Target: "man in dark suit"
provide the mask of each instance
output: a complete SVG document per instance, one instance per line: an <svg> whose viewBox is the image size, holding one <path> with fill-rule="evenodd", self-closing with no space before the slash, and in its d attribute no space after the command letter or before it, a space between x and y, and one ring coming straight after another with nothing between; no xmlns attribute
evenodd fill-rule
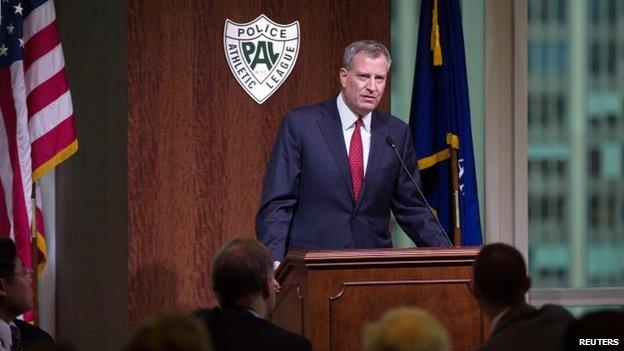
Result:
<svg viewBox="0 0 624 351"><path fill-rule="evenodd" d="M418 246L450 246L449 241L439 229L418 195L393 150L387 143L387 135L392 138L416 181L420 179L416 165L410 131L406 123L391 115L376 109L383 95L391 62L388 50L378 42L366 40L353 43L346 48L339 76L342 89L338 97L323 103L295 109L286 115L276 141L266 172L260 207L256 221L257 236L270 250L275 261L281 261L288 249L333 249L391 247L392 243L388 228L391 209L400 225Z"/></svg>
<svg viewBox="0 0 624 351"><path fill-rule="evenodd" d="M288 331L270 323L264 319L275 307L277 293L280 287L274 277L274 271L272 259L266 247L254 240L240 238L228 242L217 254L213 262L212 273L213 288L220 306L210 309L199 310L196 314L206 325L210 333L213 346L216 351L270 350L279 351L311 351L311 344L306 338Z"/></svg>
<svg viewBox="0 0 624 351"><path fill-rule="evenodd" d="M15 318L32 308L33 302L33 291L31 285L31 270L24 268L21 261L17 256L17 251L14 243L10 238L2 237L0 240L0 350L15 351L27 350L30 345L42 342L54 342L49 334L37 327Z"/></svg>
<svg viewBox="0 0 624 351"><path fill-rule="evenodd" d="M523 257L517 249L505 244L497 243L484 246L476 258L473 269L473 278L470 283L471 289L481 309L489 320L491 325L491 337L478 350L482 351L499 350L511 351L518 350L545 350L552 351L563 350L563 339L567 326L575 319L568 311L559 305L545 305L538 309L526 303L524 297L531 285L531 281L527 274Z"/></svg>

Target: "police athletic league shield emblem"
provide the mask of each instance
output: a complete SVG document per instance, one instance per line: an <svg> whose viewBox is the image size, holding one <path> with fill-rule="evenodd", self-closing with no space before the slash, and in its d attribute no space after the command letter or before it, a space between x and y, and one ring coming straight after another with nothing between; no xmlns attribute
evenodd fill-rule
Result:
<svg viewBox="0 0 624 351"><path fill-rule="evenodd" d="M225 55L232 73L243 88L259 105L265 102L282 84L292 71L298 56L300 40L299 21L286 25L282 25L274 22L263 14L251 22L240 24L226 18L224 30L224 45Z"/></svg>

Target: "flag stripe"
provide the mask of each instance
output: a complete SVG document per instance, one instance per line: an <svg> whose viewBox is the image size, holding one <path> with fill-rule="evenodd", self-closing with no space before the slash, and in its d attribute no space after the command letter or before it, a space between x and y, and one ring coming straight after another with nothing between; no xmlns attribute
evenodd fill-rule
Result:
<svg viewBox="0 0 624 351"><path fill-rule="evenodd" d="M12 190L11 199L13 205L12 210L12 234L16 244L20 258L25 261L25 266L30 267L29 228L30 218L30 209L26 197L31 191L31 178L29 172L23 172L24 164L22 160L24 154L28 155L30 147L30 143L22 143L18 144L18 140L24 140L21 138L27 137L26 131L21 126L18 118L18 114L21 109L16 107L17 103L14 98L20 96L15 96L14 89L20 92L20 88L11 83L16 78L14 72L20 70L21 66L21 62L17 61L8 69L0 69L0 108L2 115L8 142L7 149L12 171L12 178L10 186Z"/></svg>
<svg viewBox="0 0 624 351"><path fill-rule="evenodd" d="M6 204L11 203L9 198L5 197L4 184L0 181L0 237L8 236L11 228L11 224L8 215L9 212ZM4 124L1 122L0 129L4 130ZM2 118L0 114L0 123ZM0 132L0 138L3 136Z"/></svg>
<svg viewBox="0 0 624 351"><path fill-rule="evenodd" d="M56 24L56 20L33 36L25 45L24 65L26 72L31 64L46 54L60 44L60 41Z"/></svg>
<svg viewBox="0 0 624 351"><path fill-rule="evenodd" d="M50 169L69 157L77 150L77 138L75 130L75 119L70 116L53 129L40 138L34 141L32 145L33 151L32 156L33 178L37 180Z"/></svg>
<svg viewBox="0 0 624 351"><path fill-rule="evenodd" d="M28 95L35 88L49 79L62 69L63 69L65 64L62 51L62 45L58 45L39 59L32 63L25 75L25 80Z"/></svg>
<svg viewBox="0 0 624 351"><path fill-rule="evenodd" d="M0 212L0 236L5 234L8 235L12 226L12 217L8 215L13 213L12 188L13 174L9 152L8 139L1 107L0 108L0 170L4 170L0 174Z"/></svg>
<svg viewBox="0 0 624 351"><path fill-rule="evenodd" d="M50 170L74 154L78 149L78 142L77 138L74 138L73 142L64 149L56 153L53 158L47 161L40 166L33 170L33 180L37 181Z"/></svg>
<svg viewBox="0 0 624 351"><path fill-rule="evenodd" d="M29 126L31 133L31 141L35 141L42 137L48 133L73 115L73 108L71 104L71 95L68 90L66 93L33 116L29 122Z"/></svg>
<svg viewBox="0 0 624 351"><path fill-rule="evenodd" d="M71 98L68 92L68 86L65 73L65 69L63 69L58 72L48 80L35 88L27 97L27 102L29 118L36 114L59 98L64 94L68 95L64 104L71 110ZM65 112L63 116L68 116L70 113ZM44 116L39 116L39 118L45 118L45 113ZM30 128L33 128L32 123Z"/></svg>
<svg viewBox="0 0 624 351"><path fill-rule="evenodd" d="M73 107L71 101L71 94L67 90L64 94L34 115L29 121L30 134L31 141L35 141L56 127L66 119L73 115Z"/></svg>
<svg viewBox="0 0 624 351"><path fill-rule="evenodd" d="M31 12L24 18L23 29L23 40L28 43L32 36L55 21L56 17L55 13L54 4L52 1L47 1L36 8Z"/></svg>

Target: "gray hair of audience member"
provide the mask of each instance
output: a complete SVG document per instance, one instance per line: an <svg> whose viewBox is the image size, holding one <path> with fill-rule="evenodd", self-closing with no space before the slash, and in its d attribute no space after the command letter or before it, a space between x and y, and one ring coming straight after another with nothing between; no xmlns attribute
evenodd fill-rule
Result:
<svg viewBox="0 0 624 351"><path fill-rule="evenodd" d="M5 278L10 279L14 275L16 267L17 254L17 250L15 244L12 239L3 236L0 240L0 278Z"/></svg>
<svg viewBox="0 0 624 351"><path fill-rule="evenodd" d="M624 342L624 311L607 310L588 313L583 316L569 325L564 338L564 350L575 350L579 348L585 349L579 345L579 339L586 339L599 339L610 339L610 345L601 346L606 350L613 348L614 341L616 338L620 348ZM596 349L603 349L599 346L596 346ZM592 347L588 345L586 349L590 349Z"/></svg>
<svg viewBox="0 0 624 351"><path fill-rule="evenodd" d="M212 351L209 339L209 334L204 325L198 320L191 316L175 313L170 313L151 317L137 327L131 337L125 351Z"/></svg>
<svg viewBox="0 0 624 351"><path fill-rule="evenodd" d="M451 343L449 333L441 322L428 312L418 308L411 308L403 307L389 311L379 320L368 325L365 329L363 335L363 349L366 351L451 351Z"/></svg>
<svg viewBox="0 0 624 351"><path fill-rule="evenodd" d="M343 59L343 68L349 70L353 61L354 57L360 53L364 53L368 56L372 58L376 58L381 55L385 56L388 62L388 67L390 67L392 60L389 52L387 48L382 44L376 41L372 40L360 40L352 43L345 48Z"/></svg>
<svg viewBox="0 0 624 351"><path fill-rule="evenodd" d="M530 280L528 276L525 262L520 252L513 247L502 243L495 243L484 246L476 257L473 268L473 283L487 302L493 306L500 307L513 305L524 301L524 295L530 287Z"/></svg>
<svg viewBox="0 0 624 351"><path fill-rule="evenodd" d="M235 305L236 301L242 298L250 297L260 295L265 298L269 296L269 292L267 288L267 280L272 277L274 270L273 262L270 254L267 248L256 240L247 238L237 238L228 242L219 250L214 259L212 265L212 286L221 307Z"/></svg>

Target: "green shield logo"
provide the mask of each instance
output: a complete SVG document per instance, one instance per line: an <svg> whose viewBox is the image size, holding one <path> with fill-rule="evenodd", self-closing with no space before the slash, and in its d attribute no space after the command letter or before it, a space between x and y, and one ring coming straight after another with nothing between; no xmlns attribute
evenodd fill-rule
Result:
<svg viewBox="0 0 624 351"><path fill-rule="evenodd" d="M233 74L243 89L260 105L267 100L282 84L290 74L297 60L300 42L299 21L287 25L277 24L263 14L252 21L242 24L226 19L224 30L224 47L226 59Z"/></svg>

